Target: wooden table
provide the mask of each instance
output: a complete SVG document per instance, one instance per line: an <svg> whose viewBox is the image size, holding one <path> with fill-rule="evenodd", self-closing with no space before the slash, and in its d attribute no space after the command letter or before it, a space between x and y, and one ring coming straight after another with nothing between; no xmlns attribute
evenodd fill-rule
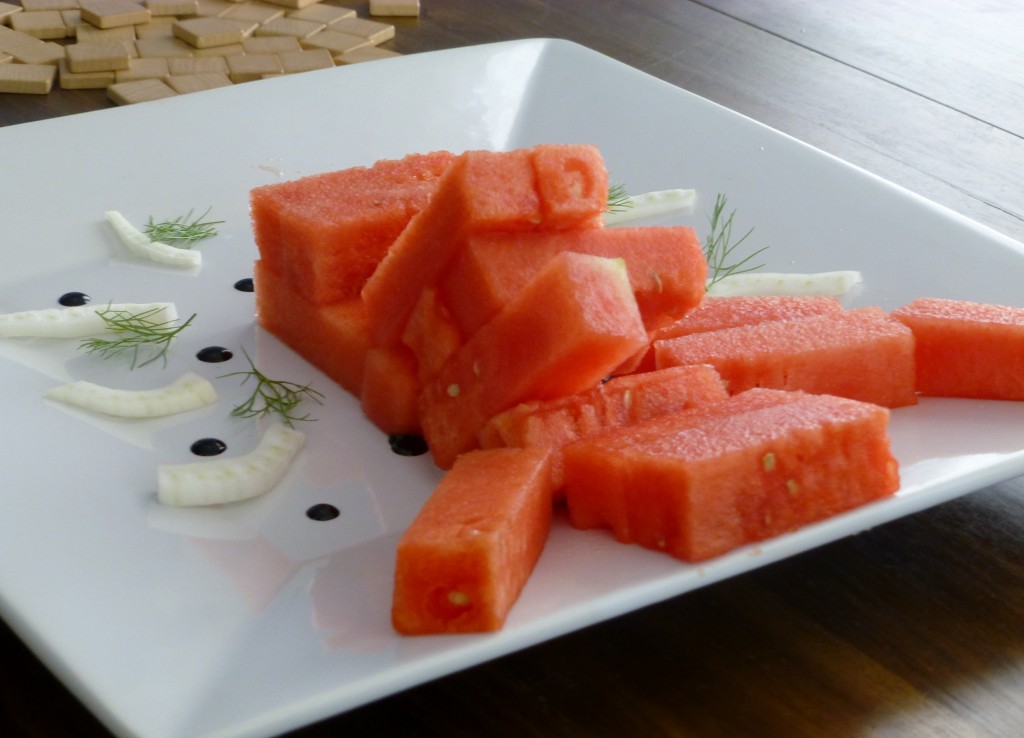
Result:
<svg viewBox="0 0 1024 738"><path fill-rule="evenodd" d="M291 734L297 738L324 736L783 736L1019 736L1024 713L1024 479L1016 479L811 552L425 685ZM1016 0L833 0L829 2L729 0L424 0L420 19L398 22L398 37L388 45L403 53L530 37L569 38L766 123L1020 240L1024 240L1024 10ZM87 738L109 735L9 632L3 630L0 700L8 735ZM0 95L0 125L109 107L102 92L55 92L43 97ZM364 15L367 3L351 3Z"/></svg>

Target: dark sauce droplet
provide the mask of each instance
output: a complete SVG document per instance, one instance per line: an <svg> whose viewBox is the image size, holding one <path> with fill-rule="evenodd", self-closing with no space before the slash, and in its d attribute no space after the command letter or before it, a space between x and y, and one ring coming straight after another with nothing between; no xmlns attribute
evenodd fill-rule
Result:
<svg viewBox="0 0 1024 738"><path fill-rule="evenodd" d="M82 292L73 291L65 293L58 298L58 303L63 306L70 307L86 305L90 300L90 296Z"/></svg>
<svg viewBox="0 0 1024 738"><path fill-rule="evenodd" d="M321 521L327 521L337 518L340 514L340 510L333 505L326 503L318 503L308 508L305 515L312 520Z"/></svg>
<svg viewBox="0 0 1024 738"><path fill-rule="evenodd" d="M425 439L421 436L413 434L391 434L388 439L392 451L398 455L407 456L417 456L427 453L428 447Z"/></svg>
<svg viewBox="0 0 1024 738"><path fill-rule="evenodd" d="M244 292L254 292L254 283L253 278L249 277L238 280L234 284L234 288L239 291Z"/></svg>
<svg viewBox="0 0 1024 738"><path fill-rule="evenodd" d="M191 445L190 449L193 454L200 456L214 456L223 453L227 448L227 444L218 438L202 438L196 441Z"/></svg>
<svg viewBox="0 0 1024 738"><path fill-rule="evenodd" d="M229 349L219 346L210 346L200 350L196 355L199 360L208 363L218 363L228 361L233 357L233 353Z"/></svg>

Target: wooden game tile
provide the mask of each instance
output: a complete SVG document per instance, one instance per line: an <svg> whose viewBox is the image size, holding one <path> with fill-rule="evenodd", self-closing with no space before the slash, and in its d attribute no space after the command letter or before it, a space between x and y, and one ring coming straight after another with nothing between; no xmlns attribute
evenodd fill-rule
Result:
<svg viewBox="0 0 1024 738"><path fill-rule="evenodd" d="M276 54L291 51L298 51L302 49L299 39L293 36L264 36L256 35L252 37L244 39L242 45L246 54Z"/></svg>
<svg viewBox="0 0 1024 738"><path fill-rule="evenodd" d="M21 6L27 12L50 10L61 10L76 9L80 7L80 0L21 0Z"/></svg>
<svg viewBox="0 0 1024 738"><path fill-rule="evenodd" d="M11 16L17 13L23 12L24 8L20 5L16 5L11 3L0 2L0 25L8 23Z"/></svg>
<svg viewBox="0 0 1024 738"><path fill-rule="evenodd" d="M52 88L57 72L57 66L50 64L30 64L9 63L0 65L0 92L7 93L30 94L48 94Z"/></svg>
<svg viewBox="0 0 1024 738"><path fill-rule="evenodd" d="M134 42L140 56L145 57L169 57L192 56L195 48L176 37L167 38L159 37L152 38L140 38Z"/></svg>
<svg viewBox="0 0 1024 738"><path fill-rule="evenodd" d="M165 81L156 79L146 79L112 84L107 89L107 97L119 105L140 103L174 96L178 94Z"/></svg>
<svg viewBox="0 0 1024 738"><path fill-rule="evenodd" d="M264 2L256 1L252 2L240 2L218 17L229 19L254 22L258 24L262 24L285 15L286 9Z"/></svg>
<svg viewBox="0 0 1024 738"><path fill-rule="evenodd" d="M227 73L229 68L225 57L221 56L171 58L167 60L169 74L175 76L210 73L210 72Z"/></svg>
<svg viewBox="0 0 1024 738"><path fill-rule="evenodd" d="M232 8L235 4L227 0L197 0L197 9L195 15L205 17L217 17Z"/></svg>
<svg viewBox="0 0 1024 738"><path fill-rule="evenodd" d="M39 44L44 42L35 37L25 33L13 30L4 26L0 26L0 52L9 52L20 46L31 44Z"/></svg>
<svg viewBox="0 0 1024 738"><path fill-rule="evenodd" d="M360 63L370 61L401 56L400 53L372 45L368 45L347 53L337 54L334 57L335 63L341 65Z"/></svg>
<svg viewBox="0 0 1024 738"><path fill-rule="evenodd" d="M66 28L65 38L74 38L77 34L77 27L82 24L80 9L67 9L58 11L61 15Z"/></svg>
<svg viewBox="0 0 1024 738"><path fill-rule="evenodd" d="M58 61L65 58L65 46L54 42L48 41L43 43L24 45L9 52L14 61L23 64L47 64L56 65Z"/></svg>
<svg viewBox="0 0 1024 738"><path fill-rule="evenodd" d="M10 25L14 30L25 33L41 40L49 40L67 37L67 31L63 17L59 10L47 10L43 11L27 11L10 16Z"/></svg>
<svg viewBox="0 0 1024 738"><path fill-rule="evenodd" d="M391 39L395 37L395 25L363 18L356 17L342 20L332 24L332 30L363 37L369 40L375 45Z"/></svg>
<svg viewBox="0 0 1024 738"><path fill-rule="evenodd" d="M304 8L287 12L287 17L299 20L308 20L322 23L328 26L341 20L356 17L355 9L317 3Z"/></svg>
<svg viewBox="0 0 1024 738"><path fill-rule="evenodd" d="M420 4L419 0L369 0L369 14L373 16L400 16L407 17L418 16L420 12Z"/></svg>
<svg viewBox="0 0 1024 738"><path fill-rule="evenodd" d="M63 89L103 89L116 82L114 70L77 73L70 72L65 58L58 61L58 76L59 86Z"/></svg>
<svg viewBox="0 0 1024 738"><path fill-rule="evenodd" d="M150 11L154 18L170 16L187 16L197 14L198 6L198 0L145 0L145 5Z"/></svg>
<svg viewBox="0 0 1024 738"><path fill-rule="evenodd" d="M82 17L83 20L99 28L108 28L133 25L148 22L151 18L151 11L141 4L130 0L80 0Z"/></svg>
<svg viewBox="0 0 1024 738"><path fill-rule="evenodd" d="M284 71L278 54L246 54L226 58L229 71L229 77L233 83L239 83L261 79L268 75L279 74Z"/></svg>
<svg viewBox="0 0 1024 738"><path fill-rule="evenodd" d="M282 65L283 72L289 74L328 68L335 66L331 53L325 49L306 49L301 51L285 52L278 55Z"/></svg>
<svg viewBox="0 0 1024 738"><path fill-rule="evenodd" d="M174 23L177 22L177 18L173 17L158 16L153 18L149 23L139 25L134 27L135 35L137 39L152 38L174 38L173 27Z"/></svg>
<svg viewBox="0 0 1024 738"><path fill-rule="evenodd" d="M224 58L236 55L243 54L244 50L241 44L231 44L205 48L195 50L194 56L199 57L220 57Z"/></svg>
<svg viewBox="0 0 1024 738"><path fill-rule="evenodd" d="M166 79L169 75L169 67L167 58L157 57L141 57L130 60L129 68L123 70L118 70L115 74L115 81L119 83L129 81L149 79Z"/></svg>
<svg viewBox="0 0 1024 738"><path fill-rule="evenodd" d="M134 41L136 37L136 27L132 25L101 29L89 23L80 23L75 29L75 37L79 43L95 43L117 41Z"/></svg>
<svg viewBox="0 0 1024 738"><path fill-rule="evenodd" d="M272 20L262 25L256 30L255 35L260 36L291 36L297 38L306 38L325 28L325 24L315 21L301 20L284 17Z"/></svg>
<svg viewBox="0 0 1024 738"><path fill-rule="evenodd" d="M206 73L179 75L173 75L168 78L167 83L171 88L180 94L195 92L228 86L232 84L227 74L220 72L210 72Z"/></svg>
<svg viewBox="0 0 1024 738"><path fill-rule="evenodd" d="M69 70L76 73L95 71L101 71L125 69L129 68L131 56L123 43L115 41L94 43L76 43L65 48Z"/></svg>
<svg viewBox="0 0 1024 738"><path fill-rule="evenodd" d="M195 48L205 48L242 42L246 35L238 24L218 17L197 17L177 21L173 27L175 36Z"/></svg>
<svg viewBox="0 0 1024 738"><path fill-rule="evenodd" d="M267 0L267 1L280 6L292 9L301 9L314 4L318 2L318 0Z"/></svg>
<svg viewBox="0 0 1024 738"><path fill-rule="evenodd" d="M299 41L304 48L319 48L328 50L333 54L343 54L363 47L372 45L368 39L350 34L336 31L328 28Z"/></svg>

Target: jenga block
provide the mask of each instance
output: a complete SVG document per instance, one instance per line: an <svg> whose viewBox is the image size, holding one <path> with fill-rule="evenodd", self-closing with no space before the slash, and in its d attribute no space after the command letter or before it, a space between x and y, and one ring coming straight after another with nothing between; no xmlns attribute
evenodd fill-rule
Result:
<svg viewBox="0 0 1024 738"><path fill-rule="evenodd" d="M283 72L289 74L328 68L335 66L331 53L325 49L309 49L296 52L286 52L279 55L281 61Z"/></svg>
<svg viewBox="0 0 1024 738"><path fill-rule="evenodd" d="M284 71L279 57L275 54L245 54L226 58L231 82L238 83L257 80L269 75L279 74Z"/></svg>
<svg viewBox="0 0 1024 738"><path fill-rule="evenodd" d="M272 20L262 25L256 30L255 35L260 36L291 36L297 38L306 38L324 29L326 24L314 21L300 20L285 17Z"/></svg>
<svg viewBox="0 0 1024 738"><path fill-rule="evenodd" d="M80 0L82 17L83 20L99 28L108 28L133 25L148 22L151 18L151 13L149 9L139 3L128 0Z"/></svg>
<svg viewBox="0 0 1024 738"><path fill-rule="evenodd" d="M61 60L65 58L65 46L48 41L38 44L31 44L19 47L9 52L14 61L23 64L48 64L55 65Z"/></svg>
<svg viewBox="0 0 1024 738"><path fill-rule="evenodd" d="M363 18L354 17L342 20L332 24L332 30L347 33L365 38L375 45L394 38L395 34L395 25Z"/></svg>
<svg viewBox="0 0 1024 738"><path fill-rule="evenodd" d="M232 85L231 81L225 73L210 72L208 73L181 75L173 75L168 78L167 83L171 88L180 94L202 91Z"/></svg>
<svg viewBox="0 0 1024 738"><path fill-rule="evenodd" d="M345 65L401 56L399 53L376 46L368 45L347 53L338 54L334 56L335 63L339 65Z"/></svg>
<svg viewBox="0 0 1024 738"><path fill-rule="evenodd" d="M228 73L228 64L224 57L220 56L198 57L189 57L173 58L165 60L167 64L169 74L173 76L207 73L211 72Z"/></svg>
<svg viewBox="0 0 1024 738"><path fill-rule="evenodd" d="M373 16L402 16L407 17L418 16L420 12L420 4L419 0L369 0L369 14Z"/></svg>
<svg viewBox="0 0 1024 738"><path fill-rule="evenodd" d="M150 11L154 18L172 16L187 16L197 14L198 8L198 4L197 0L145 0L145 5Z"/></svg>
<svg viewBox="0 0 1024 738"><path fill-rule="evenodd" d="M118 70L115 74L115 81L119 83L138 80L151 79L166 79L169 75L168 59L157 57L141 57L130 60L129 68L122 70Z"/></svg>
<svg viewBox="0 0 1024 738"><path fill-rule="evenodd" d="M355 9L317 3L304 8L287 12L287 17L291 19L312 21L322 23L328 26L339 21L357 16Z"/></svg>
<svg viewBox="0 0 1024 738"><path fill-rule="evenodd" d="M282 7L258 1L241 2L230 8L219 17L229 19L254 22L258 24L262 24L285 15L286 10Z"/></svg>
<svg viewBox="0 0 1024 738"><path fill-rule="evenodd" d="M49 64L30 64L8 63L0 65L0 93L37 94L48 94L52 88L57 72L57 66Z"/></svg>
<svg viewBox="0 0 1024 738"><path fill-rule="evenodd" d="M228 44L241 43L246 35L240 26L222 18L208 17L197 17L177 21L173 27L175 36L195 48L206 48Z"/></svg>
<svg viewBox="0 0 1024 738"><path fill-rule="evenodd" d="M9 63L13 63L13 57L5 52L0 52L0 64Z"/></svg>
<svg viewBox="0 0 1024 738"><path fill-rule="evenodd" d="M156 37L152 38L141 38L136 40L135 45L141 57L169 57L192 56L195 48L176 37L169 38Z"/></svg>
<svg viewBox="0 0 1024 738"><path fill-rule="evenodd" d="M79 43L95 43L115 41L134 41L136 37L136 26L123 26L101 29L89 23L81 23L76 27L75 36Z"/></svg>
<svg viewBox="0 0 1024 738"><path fill-rule="evenodd" d="M102 71L78 73L71 72L67 65L66 58L58 61L58 74L59 86L63 89L103 89L116 82L114 71Z"/></svg>
<svg viewBox="0 0 1024 738"><path fill-rule="evenodd" d="M108 98L119 105L132 104L176 96L177 93L164 81L155 79L147 79L113 84L107 88Z"/></svg>
<svg viewBox="0 0 1024 738"><path fill-rule="evenodd" d="M130 62L131 56L122 43L114 41L98 43L79 43L67 46L65 50L68 64L70 71L77 73L83 72L128 69Z"/></svg>
<svg viewBox="0 0 1024 738"><path fill-rule="evenodd" d="M302 49L299 39L293 36L262 36L257 35L243 40L242 45L246 54L277 54L290 51L298 51Z"/></svg>
<svg viewBox="0 0 1024 738"><path fill-rule="evenodd" d="M13 29L43 40L61 39L66 37L67 29L60 11L56 10L47 10L45 11L27 11L10 16L10 24Z"/></svg>

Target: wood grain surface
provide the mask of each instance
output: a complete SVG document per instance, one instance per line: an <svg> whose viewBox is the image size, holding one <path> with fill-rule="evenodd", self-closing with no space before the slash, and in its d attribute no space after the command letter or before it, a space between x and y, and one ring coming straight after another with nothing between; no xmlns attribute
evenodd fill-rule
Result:
<svg viewBox="0 0 1024 738"><path fill-rule="evenodd" d="M293 738L336 736L645 736L1006 737L1020 735L1024 721L1024 479L1016 479L822 548L427 684L292 733ZM534 0L423 0L420 18L397 20L397 37L384 45L404 54L529 37L559 37L578 42L779 129L1024 242L1024 5L1014 0ZM103 728L9 631L3 628L0 703L7 736L109 738ZM57 90L46 96L0 94L0 125L15 124L109 107L103 92ZM367 2L345 3L365 14Z"/></svg>

